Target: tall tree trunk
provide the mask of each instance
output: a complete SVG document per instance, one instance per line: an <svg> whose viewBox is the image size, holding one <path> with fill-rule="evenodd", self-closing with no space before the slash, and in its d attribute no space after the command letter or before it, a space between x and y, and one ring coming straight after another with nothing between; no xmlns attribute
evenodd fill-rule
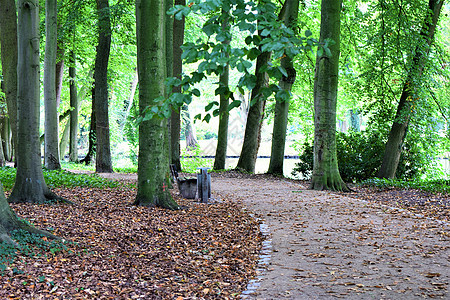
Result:
<svg viewBox="0 0 450 300"><path fill-rule="evenodd" d="M429 0L428 11L426 15L422 29L420 33L425 45L417 45L412 64L410 68L409 73L404 85L393 124L390 131L387 143L386 143L384 155L380 170L377 175L380 178L394 178L399 162L404 141L406 136L413 107L416 102L419 87L416 86L414 82L422 75L424 67L424 60L428 55L434 36L441 9L444 1L442 0Z"/></svg>
<svg viewBox="0 0 450 300"><path fill-rule="evenodd" d="M65 123L64 127L64 131L63 129L60 142L60 156L63 160L64 159L68 149L70 136L70 119Z"/></svg>
<svg viewBox="0 0 450 300"><path fill-rule="evenodd" d="M123 125L121 127L121 132L123 133L129 115L134 102L135 95L137 87L138 81L138 76L137 69L134 77L133 80L130 85L130 94L128 98L127 108L125 113Z"/></svg>
<svg viewBox="0 0 450 300"><path fill-rule="evenodd" d="M42 171L40 151L39 134L40 104L39 67L40 63L39 56L39 4L37 0L20 0L18 4L18 50L19 48L17 69L18 77L18 132L17 136L20 147L17 151L17 170L15 184L8 201L17 203L22 202L43 203L49 199L61 199L49 190L45 182Z"/></svg>
<svg viewBox="0 0 450 300"><path fill-rule="evenodd" d="M108 70L108 63L110 51L111 37L110 10L108 0L97 0L97 4L99 33L94 75L95 87L95 103L96 125L96 140L97 144L96 163L96 173L112 173L113 171L110 146L110 135L108 111L108 78L107 74Z"/></svg>
<svg viewBox="0 0 450 300"><path fill-rule="evenodd" d="M2 146L4 151L5 159L10 162L12 161L13 157L12 150L12 146L11 129L9 119L10 118L6 117L2 119L2 125L1 132Z"/></svg>
<svg viewBox="0 0 450 300"><path fill-rule="evenodd" d="M276 98L275 111L271 150L271 156L269 166L268 173L272 174L283 175L284 156L285 150L287 123L288 125L288 116L290 99L282 100ZM297 26L297 20L299 8L299 0L285 0L282 10L280 14L280 18L287 27L290 28ZM296 78L296 72L293 63L293 58L285 55L281 60L281 65L286 71L288 76L283 76L279 83L279 87L290 94L291 90Z"/></svg>
<svg viewBox="0 0 450 300"><path fill-rule="evenodd" d="M182 67L182 57L181 59L182 51L181 46L183 45L184 41L185 21L184 17L180 20L174 19L173 28L173 70L172 74L177 77L181 79ZM170 121L171 125L171 163L175 165L177 170L181 170L180 149L180 142L181 120L181 108L179 108L172 112ZM185 5L186 1L184 0L175 0L175 5ZM181 85L173 88L173 93L181 93Z"/></svg>
<svg viewBox="0 0 450 300"><path fill-rule="evenodd" d="M147 107L157 105L153 100L165 94L166 63L165 58L165 21L166 15L164 2L155 0L136 0L137 42L137 60L139 83L139 110L142 114ZM139 126L138 186L135 204L146 206L157 206L172 209L177 209L178 205L172 198L168 189L168 185L169 153L165 152L165 140L167 129L167 120L156 117L142 122Z"/></svg>
<svg viewBox="0 0 450 300"><path fill-rule="evenodd" d="M251 95L251 102L256 102L250 106L248 113L242 149L237 165L237 169L252 173L255 171L255 167L260 141L260 137L266 99L261 93L261 89L267 85L269 79L267 73L260 71L265 67L266 67L270 60L271 54L270 52L262 52L257 59L255 73L257 78L255 87L253 89Z"/></svg>
<svg viewBox="0 0 450 300"><path fill-rule="evenodd" d="M46 32L46 39L44 65L44 93L45 115L45 139L44 143L45 147L44 156L44 161L46 169L54 170L61 169L59 153L59 136L58 129L59 125L56 98L56 73L56 61L57 39L57 0L46 0L45 15L46 20L45 24Z"/></svg>
<svg viewBox="0 0 450 300"><path fill-rule="evenodd" d="M78 119L79 107L77 91L76 78L76 57L74 52L72 49L71 54L71 64L69 68L70 86L70 104L71 108L70 117L70 130L69 161L74 162L78 162Z"/></svg>
<svg viewBox="0 0 450 300"><path fill-rule="evenodd" d="M17 34L17 25L16 2L13 0L0 0L0 49L2 70L5 88L4 91L6 96L6 100L12 135L13 147L17 152L17 69L18 57Z"/></svg>
<svg viewBox="0 0 450 300"><path fill-rule="evenodd" d="M184 104L181 109L182 113L182 117L185 129L186 149L187 150L192 150L196 149L199 145L199 144L196 138L196 134L194 126L190 116L189 106L185 104Z"/></svg>
<svg viewBox="0 0 450 300"><path fill-rule="evenodd" d="M55 79L56 99L56 104L58 108L60 104L60 103L62 88L63 83L64 67L64 49L61 44L57 42L56 59L57 59L56 64L56 68L55 75L56 73Z"/></svg>
<svg viewBox="0 0 450 300"><path fill-rule="evenodd" d="M327 190L348 191L349 189L343 181L339 173L336 149L336 114L340 44L340 26L341 0L322 0L321 11L320 43L324 43L327 38L331 40L335 43L329 46L331 56L328 56L324 50L321 56L319 51L316 58L316 64L314 88L314 106L315 110L314 121L315 126L314 149L314 164L311 182L310 189L321 190Z"/></svg>
<svg viewBox="0 0 450 300"><path fill-rule="evenodd" d="M226 157L227 153L228 141L228 131L229 113L228 109L229 105L229 98L230 94L229 87L229 65L228 63L222 68L224 68L219 78L219 86L227 89L227 92L220 94L219 107L219 116L218 139L217 144L214 164L213 168L216 170L220 170L225 169ZM227 16L222 24L222 31L229 31L229 17ZM230 40L226 40L221 43L226 47L230 44ZM226 52L226 57L229 57L228 53ZM226 13L223 10L222 13Z"/></svg>

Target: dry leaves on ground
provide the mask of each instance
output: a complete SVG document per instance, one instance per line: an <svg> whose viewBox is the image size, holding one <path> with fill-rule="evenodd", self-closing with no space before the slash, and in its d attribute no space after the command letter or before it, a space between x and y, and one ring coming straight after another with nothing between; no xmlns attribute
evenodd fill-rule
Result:
<svg viewBox="0 0 450 300"><path fill-rule="evenodd" d="M78 188L67 190L56 190L58 194L77 203L77 205L14 205L13 208L19 216L29 219L40 228L55 228L55 234L71 242L65 251L30 257L21 255L7 269L0 278L0 299L39 299L43 298L76 299L94 298L101 299L195 299L234 298L245 288L248 281L254 274L261 239L258 224L237 205L227 201L210 205L205 205L179 199L175 199L186 209L177 211L131 206L136 191L129 189L99 189Z"/></svg>

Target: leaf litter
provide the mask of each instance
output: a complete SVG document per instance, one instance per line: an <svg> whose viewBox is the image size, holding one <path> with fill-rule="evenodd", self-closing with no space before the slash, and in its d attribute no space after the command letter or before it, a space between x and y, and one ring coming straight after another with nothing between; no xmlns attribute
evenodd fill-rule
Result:
<svg viewBox="0 0 450 300"><path fill-rule="evenodd" d="M130 204L134 199L136 191L132 187L99 189L89 188L56 189L57 194L73 201L77 205L11 205L18 215L31 221L39 228L54 229L53 233L69 241L67 249L54 253L38 253L32 257L20 256L0 275L0 299L44 299L48 298L71 299L205 299L235 299L245 288L248 281L255 276L255 268L261 243L261 236L258 223L238 205L225 199L219 203L207 205L181 199L174 192L177 202L186 209L173 211L156 208L137 207Z"/></svg>

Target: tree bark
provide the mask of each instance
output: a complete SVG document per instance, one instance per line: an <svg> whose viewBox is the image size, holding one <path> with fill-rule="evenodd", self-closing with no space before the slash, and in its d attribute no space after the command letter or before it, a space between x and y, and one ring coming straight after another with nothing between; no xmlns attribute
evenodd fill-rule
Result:
<svg viewBox="0 0 450 300"><path fill-rule="evenodd" d="M172 74L180 79L181 79L182 67L182 58L181 60L182 51L181 47L184 42L185 21L184 17L180 20L174 19L173 28L173 70ZM171 163L176 166L177 170L181 170L180 149L181 114L181 108L172 111L170 122L171 124ZM185 5L186 0L175 0L175 5ZM181 93L181 86L173 87L173 93Z"/></svg>
<svg viewBox="0 0 450 300"><path fill-rule="evenodd" d="M108 83L107 81L108 63L110 51L111 37L110 10L108 0L97 0L98 21L99 33L94 73L95 89L95 103L96 125L96 140L97 144L96 163L96 173L112 173L113 171L110 146L110 134L108 112Z"/></svg>
<svg viewBox="0 0 450 300"><path fill-rule="evenodd" d="M283 176L284 156L285 152L286 134L288 118L290 98L283 101L279 99L276 99L274 120L270 160L268 172L269 173ZM285 0L282 10L280 14L280 18L287 27L290 28L297 26L297 20L299 8L299 0ZM283 76L279 83L280 89L284 90L290 94L291 90L296 78L296 72L293 63L293 58L285 55L281 60L281 65L286 71L288 76Z"/></svg>
<svg viewBox="0 0 450 300"><path fill-rule="evenodd" d="M6 100L12 135L12 142L14 150L17 151L17 69L18 57L17 34L17 25L16 2L13 0L0 0L0 45L1 61L4 83L5 87L4 91L6 96Z"/></svg>
<svg viewBox="0 0 450 300"><path fill-rule="evenodd" d="M60 157L64 159L67 152L69 144L70 134L70 119L65 123L64 127L64 131L63 129L62 134L60 142Z"/></svg>
<svg viewBox="0 0 450 300"><path fill-rule="evenodd" d="M377 175L380 178L394 178L399 163L404 141L406 137L411 115L412 115L414 106L418 98L417 93L418 88L414 82L422 76L424 65L424 60L428 55L432 42L433 42L437 24L444 0L429 0L428 9L420 35L425 43L425 45L417 45L412 64L410 68L409 73L404 85L393 124L390 131L388 139L386 143L383 159L380 169Z"/></svg>
<svg viewBox="0 0 450 300"><path fill-rule="evenodd" d="M316 58L316 64L314 88L314 107L315 111L314 120L315 127L314 146L314 164L311 182L310 189L321 190L327 190L348 191L349 189L343 181L339 173L336 149L336 114L340 44L340 24L341 0L322 0L321 11L320 43L324 43L326 39L332 40L335 44L328 46L332 56L328 56L324 50L321 55L319 51Z"/></svg>
<svg viewBox="0 0 450 300"><path fill-rule="evenodd" d="M74 52L72 49L71 54L71 64L69 68L70 86L70 104L71 108L70 117L70 130L69 157L69 161L74 162L78 162L78 119L79 107L77 91L76 76L76 57Z"/></svg>
<svg viewBox="0 0 450 300"><path fill-rule="evenodd" d="M271 54L270 52L262 52L257 59L255 73L257 78L255 87L253 89L251 95L251 102L256 102L250 106L248 113L242 149L237 165L237 169L252 173L254 173L258 150L260 143L260 137L266 100L264 96L260 93L262 88L268 85L268 76L266 72L261 72L261 69L269 63Z"/></svg>
<svg viewBox="0 0 450 300"><path fill-rule="evenodd" d="M45 168L52 170L57 170L61 168L59 153L59 127L56 96L56 62L57 40L57 0L46 0L45 15L46 20L45 24L46 32L46 39L44 65L44 93L45 115L45 137L44 146L45 144L44 158Z"/></svg>
<svg viewBox="0 0 450 300"><path fill-rule="evenodd" d="M184 104L181 109L182 113L182 117L185 129L186 149L187 150L192 150L196 149L199 145L197 140L196 138L196 134L195 129L190 116L189 107L188 105Z"/></svg>
<svg viewBox="0 0 450 300"><path fill-rule="evenodd" d="M219 101L219 117L218 138L214 163L213 170L221 170L225 169L227 151L228 143L228 133L229 111L228 112L230 92L228 86L229 88L229 65L228 63L223 67L223 71L219 77L219 87L226 87L227 91L226 93L221 93ZM229 31L229 26L228 15L222 23L222 31ZM221 43L226 47L228 47L230 43L230 40L226 40ZM228 53L226 52L226 57L229 57Z"/></svg>
<svg viewBox="0 0 450 300"><path fill-rule="evenodd" d="M96 151L96 144L97 146L96 139L96 121L95 100L95 89L93 86L92 91L92 97L91 114L90 123L89 138L89 142L88 151L85 157L81 160L80 159L80 163L85 163L85 165L89 165Z"/></svg>
<svg viewBox="0 0 450 300"><path fill-rule="evenodd" d="M37 0L20 0L18 3L18 50L19 48L17 69L18 77L18 134L17 132L18 143L21 147L17 151L17 170L15 184L8 201L16 203L24 202L43 203L47 200L57 199L58 200L63 200L48 189L42 173L40 150L39 133L40 100L39 71L40 62L39 57L39 4Z"/></svg>
<svg viewBox="0 0 450 300"><path fill-rule="evenodd" d="M147 107L157 105L153 100L165 94L166 63L165 58L165 21L166 15L164 2L155 0L136 0L137 39L137 60L139 83L139 110L142 115ZM169 154L165 150L165 141L167 129L167 120L155 116L149 120L143 121L139 127L138 185L138 189L135 204L145 206L157 206L172 209L178 209L178 205L172 198L168 189Z"/></svg>

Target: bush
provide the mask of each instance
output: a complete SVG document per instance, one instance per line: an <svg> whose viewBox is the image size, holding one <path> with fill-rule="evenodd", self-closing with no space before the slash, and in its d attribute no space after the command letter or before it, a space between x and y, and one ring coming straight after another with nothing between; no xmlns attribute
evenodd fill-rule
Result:
<svg viewBox="0 0 450 300"><path fill-rule="evenodd" d="M347 182L358 182L370 178L375 177L381 164L384 152L385 142L385 135L378 131L373 130L359 132L351 131L344 133L336 132L337 153L339 169L342 179ZM397 170L396 177L400 179L407 179L416 178L423 174L432 161L431 155L421 148L421 144L413 141L406 141ZM310 178L313 170L313 147L310 143L305 143L300 157L300 161L293 170L293 175L300 174L307 178Z"/></svg>

